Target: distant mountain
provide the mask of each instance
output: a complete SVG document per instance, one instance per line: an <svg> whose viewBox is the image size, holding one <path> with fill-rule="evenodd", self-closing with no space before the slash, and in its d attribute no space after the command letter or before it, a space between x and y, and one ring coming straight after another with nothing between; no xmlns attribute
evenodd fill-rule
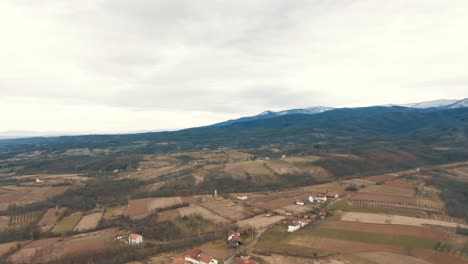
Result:
<svg viewBox="0 0 468 264"><path fill-rule="evenodd" d="M413 103L401 105L398 106L401 106L415 108L423 109L427 108L431 108L436 107L434 108L444 107L455 103L459 101L459 99L440 99L438 100L426 101L417 103Z"/></svg>
<svg viewBox="0 0 468 264"><path fill-rule="evenodd" d="M445 106L444 108L450 109L461 108L468 107L468 98L465 98L465 99L454 102L456 103L450 104Z"/></svg>
<svg viewBox="0 0 468 264"><path fill-rule="evenodd" d="M316 114L325 112L334 109L333 107L317 106L313 106L315 107L302 108L285 110L276 112L268 110L254 116L244 117L236 119L226 121L212 125L211 126L217 127L224 126L235 123L252 121L272 118L280 116L295 114Z"/></svg>

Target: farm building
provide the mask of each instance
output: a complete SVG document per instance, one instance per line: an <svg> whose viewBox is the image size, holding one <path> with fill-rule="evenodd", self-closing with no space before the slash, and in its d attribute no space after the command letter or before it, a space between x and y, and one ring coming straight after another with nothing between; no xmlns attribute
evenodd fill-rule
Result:
<svg viewBox="0 0 468 264"><path fill-rule="evenodd" d="M187 262L194 264L218 264L218 261L212 257L208 255L205 255L203 251L200 249L195 249L193 250L188 252L184 254L184 257Z"/></svg>
<svg viewBox="0 0 468 264"><path fill-rule="evenodd" d="M305 205L305 202L303 201L296 201L295 205L296 204L297 205L301 205L301 206Z"/></svg>
<svg viewBox="0 0 468 264"><path fill-rule="evenodd" d="M327 192L325 196L328 198L337 198L339 197L338 193L332 192Z"/></svg>
<svg viewBox="0 0 468 264"><path fill-rule="evenodd" d="M236 198L239 200L247 200L248 198L248 197L244 195L245 196L237 196Z"/></svg>
<svg viewBox="0 0 468 264"><path fill-rule="evenodd" d="M227 242L229 248L236 248L243 244L244 241L243 240L240 236L240 234L241 233L232 231L233 232L230 232L226 238L226 242Z"/></svg>
<svg viewBox="0 0 468 264"><path fill-rule="evenodd" d="M294 232L300 229L301 227L302 226L298 223L293 223L295 224L288 225L288 229L287 232Z"/></svg>
<svg viewBox="0 0 468 264"><path fill-rule="evenodd" d="M249 257L237 257L239 258L235 258L234 261L235 264L256 264L258 263L252 260L251 261Z"/></svg>
<svg viewBox="0 0 468 264"><path fill-rule="evenodd" d="M309 201L312 202L318 202L323 203L327 201L327 197L325 195L319 194L313 194L309 197Z"/></svg>
<svg viewBox="0 0 468 264"><path fill-rule="evenodd" d="M135 234L130 234L128 238L128 243L131 245L141 245L143 241L143 237L141 235Z"/></svg>

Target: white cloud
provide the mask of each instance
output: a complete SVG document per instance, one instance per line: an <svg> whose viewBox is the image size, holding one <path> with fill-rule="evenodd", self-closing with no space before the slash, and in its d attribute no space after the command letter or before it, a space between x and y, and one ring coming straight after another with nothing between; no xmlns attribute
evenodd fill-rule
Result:
<svg viewBox="0 0 468 264"><path fill-rule="evenodd" d="M52 0L44 1L21 0L0 2L0 109L13 114L0 125L0 131L9 130L112 132L177 128L203 125L269 109L275 110L317 105L346 106L404 103L442 98L467 98L468 38L464 32L468 26L468 2L464 1L334 1L183 1L115 0L63 1Z"/></svg>

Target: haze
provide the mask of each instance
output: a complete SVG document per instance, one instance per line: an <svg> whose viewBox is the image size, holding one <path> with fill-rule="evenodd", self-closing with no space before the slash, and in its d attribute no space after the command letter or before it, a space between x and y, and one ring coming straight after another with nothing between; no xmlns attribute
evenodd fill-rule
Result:
<svg viewBox="0 0 468 264"><path fill-rule="evenodd" d="M236 1L119 1L115 0L63 1L23 1L0 1L0 108L2 119L0 131L46 131L52 133L112 133L183 128L204 125L242 116L256 114L267 109L274 110L322 105L338 107L417 102L445 98L466 98L468 81L467 1Z"/></svg>

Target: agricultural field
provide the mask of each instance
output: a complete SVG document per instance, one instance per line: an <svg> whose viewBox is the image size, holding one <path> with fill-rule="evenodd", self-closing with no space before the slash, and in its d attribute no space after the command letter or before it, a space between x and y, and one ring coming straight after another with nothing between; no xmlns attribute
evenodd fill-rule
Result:
<svg viewBox="0 0 468 264"><path fill-rule="evenodd" d="M37 225L41 230L41 232L46 232L52 229L66 210L66 208L61 208L57 209L53 208L51 208L47 210L47 211L38 223Z"/></svg>
<svg viewBox="0 0 468 264"><path fill-rule="evenodd" d="M270 169L270 168L266 166L266 163L258 161L243 161L245 162L231 163L227 164L223 170L224 174L232 178L237 179L245 179L251 177L252 182L262 182L275 180L276 178L274 174Z"/></svg>
<svg viewBox="0 0 468 264"><path fill-rule="evenodd" d="M82 212L77 212L65 217L56 224L52 230L53 233L58 233L58 234L67 232L73 230L80 220L82 216Z"/></svg>
<svg viewBox="0 0 468 264"><path fill-rule="evenodd" d="M444 203L440 201L431 200L423 198L407 196L402 196L382 194L372 193L358 192L350 197L348 200L354 204L366 205L381 206L397 207L415 209L437 212L444 212L445 208Z"/></svg>
<svg viewBox="0 0 468 264"><path fill-rule="evenodd" d="M96 212L83 216L76 226L74 227L73 231L86 231L94 229L97 227L103 216L103 212Z"/></svg>
<svg viewBox="0 0 468 264"><path fill-rule="evenodd" d="M227 223L230 221L229 220L223 217L213 213L207 209L203 207L196 205L192 205L192 204L187 207L181 207L183 208L176 209L180 215L181 217L186 216L200 215L203 218L207 220L211 221L215 223Z"/></svg>
<svg viewBox="0 0 468 264"><path fill-rule="evenodd" d="M25 213L11 216L9 228L11 229L15 229L20 228L36 220L40 217L42 216L43 212L41 211L32 211Z"/></svg>
<svg viewBox="0 0 468 264"><path fill-rule="evenodd" d="M10 217L8 216L0 216L0 232L1 232L8 229L8 227L10 223Z"/></svg>
<svg viewBox="0 0 468 264"><path fill-rule="evenodd" d="M105 218L103 219L111 219L119 216L124 214L122 213L124 213L127 206L125 205L121 205L123 206L111 206L106 208L105 213L103 217Z"/></svg>
<svg viewBox="0 0 468 264"><path fill-rule="evenodd" d="M347 221L363 223L386 224L399 225L422 226L437 226L453 228L457 228L458 225L464 228L468 228L468 225L457 223L437 220L431 219L419 218L403 216L391 215L381 214L365 213L351 212L347 212L342 214L341 219L343 221Z"/></svg>
<svg viewBox="0 0 468 264"><path fill-rule="evenodd" d="M145 217L155 211L173 206L175 206L183 203L181 197L164 197L162 198L147 198L131 200L128 201L128 204L124 214L128 216L133 219L137 219Z"/></svg>
<svg viewBox="0 0 468 264"><path fill-rule="evenodd" d="M207 198L205 202L199 204L200 206L205 208L215 214L227 219L234 220L240 220L247 217L247 212L245 208L238 203L236 203L229 199L219 198L215 199L211 197Z"/></svg>
<svg viewBox="0 0 468 264"><path fill-rule="evenodd" d="M357 204L353 204L346 200L339 200L330 206L331 209L338 210L345 212L354 212L373 213L377 213L397 215L414 217L423 218L427 218L428 216L424 211L412 209L400 208L393 207L371 206L361 205Z"/></svg>
<svg viewBox="0 0 468 264"><path fill-rule="evenodd" d="M262 215L258 215L251 218L249 218L242 220L237 223L240 227L252 227L257 229L258 230L268 227L277 223L283 220L284 216L279 215L275 215L267 217L268 216Z"/></svg>
<svg viewBox="0 0 468 264"><path fill-rule="evenodd" d="M19 245L24 244L26 243L24 242L10 242L8 243L4 243L0 244L0 257L8 253L12 250L18 247Z"/></svg>
<svg viewBox="0 0 468 264"><path fill-rule="evenodd" d="M62 194L67 190L71 188L71 186L64 186L52 187L48 186L40 187L29 187L3 186L0 192L0 210L4 210L8 208L9 205L13 204L20 205L24 205L45 200L52 197Z"/></svg>

